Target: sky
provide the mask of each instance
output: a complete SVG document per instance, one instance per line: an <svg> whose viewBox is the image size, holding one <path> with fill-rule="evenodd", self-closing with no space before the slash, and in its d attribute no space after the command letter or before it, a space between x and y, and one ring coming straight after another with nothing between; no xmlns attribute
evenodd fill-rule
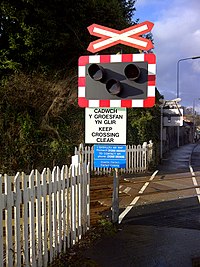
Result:
<svg viewBox="0 0 200 267"><path fill-rule="evenodd" d="M178 60L182 59L200 56L200 0L172 0L168 1L160 0L137 0L135 6L136 10L133 18L134 20L139 19L139 22L150 21L154 23L152 31L154 42L154 52L157 60L156 65L156 85L160 93L163 94L166 100L171 100L177 98L177 67L179 67L179 80L178 78L180 96L181 100L180 105L191 107L194 105L196 111L200 112L200 58L196 59Z"/></svg>

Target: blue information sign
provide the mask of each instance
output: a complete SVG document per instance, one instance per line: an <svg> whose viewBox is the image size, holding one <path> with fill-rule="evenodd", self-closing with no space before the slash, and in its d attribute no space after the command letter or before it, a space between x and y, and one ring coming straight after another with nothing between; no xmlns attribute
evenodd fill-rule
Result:
<svg viewBox="0 0 200 267"><path fill-rule="evenodd" d="M125 168L126 166L126 145L94 145L94 167L109 168Z"/></svg>

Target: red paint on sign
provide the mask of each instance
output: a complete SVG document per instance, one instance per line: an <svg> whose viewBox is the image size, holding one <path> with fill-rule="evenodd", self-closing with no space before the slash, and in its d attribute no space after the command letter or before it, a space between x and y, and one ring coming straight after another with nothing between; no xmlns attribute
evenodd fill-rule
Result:
<svg viewBox="0 0 200 267"><path fill-rule="evenodd" d="M153 44L152 44L151 40L145 39L147 38L139 37L145 33L150 32L154 25L152 22L146 21L145 22L135 25L120 31L110 28L96 24L93 24L88 27L88 31L89 31L91 35L96 36L101 38L97 40L90 43L87 49L89 51L93 53L95 53L102 50L118 44L120 43L129 46L133 47L138 49L147 51L153 48Z"/></svg>
<svg viewBox="0 0 200 267"><path fill-rule="evenodd" d="M122 54L120 55L100 55L82 56L79 58L78 87L78 105L81 107L121 107L128 108L137 107L141 107L145 108L154 106L155 102L155 78L156 80L155 71L156 59L155 54ZM139 62L146 61L148 64L148 76L147 95L147 99L130 99L108 100L94 100L86 99L85 95L86 91L85 86L86 88L86 65L92 63L100 63L123 62ZM114 61L112 60L114 56Z"/></svg>

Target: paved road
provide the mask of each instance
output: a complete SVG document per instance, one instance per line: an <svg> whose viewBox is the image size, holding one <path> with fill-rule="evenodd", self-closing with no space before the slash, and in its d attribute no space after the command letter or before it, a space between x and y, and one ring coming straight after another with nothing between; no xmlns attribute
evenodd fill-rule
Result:
<svg viewBox="0 0 200 267"><path fill-rule="evenodd" d="M123 218L120 225L121 229L114 237L101 240L96 246L85 252L85 256L89 257L96 261L102 267L116 267L120 266L131 267L179 267L200 266L200 208L198 196L199 196L200 174L198 171L200 164L200 145L191 144L175 150L170 153L164 161L163 165L158 166L158 171L155 177L147 183L148 177L133 178L135 182L135 196L140 198L132 202L132 206ZM141 179L144 179L142 189L141 186ZM123 212L126 208L128 204L124 204L126 207L120 211Z"/></svg>
<svg viewBox="0 0 200 267"><path fill-rule="evenodd" d="M185 200L172 201L168 203L154 204L149 207L145 207L139 206L132 210L133 215L130 221L122 224L121 230L113 237L107 238L102 240L86 253L86 256L91 258L97 262L99 266L106 267L119 267L123 266L130 267L179 267L187 267L192 266L192 261L200 256L200 227L199 223L200 213L200 207L195 198L192 198Z"/></svg>

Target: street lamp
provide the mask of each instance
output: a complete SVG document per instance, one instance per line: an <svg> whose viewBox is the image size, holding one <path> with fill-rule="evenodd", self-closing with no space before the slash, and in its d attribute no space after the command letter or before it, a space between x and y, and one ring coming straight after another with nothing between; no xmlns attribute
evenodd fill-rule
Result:
<svg viewBox="0 0 200 267"><path fill-rule="evenodd" d="M193 59L199 59L200 57L200 56L193 56L195 57L190 57L179 59L177 63L177 97L178 99L180 95L179 91L180 93L179 86L179 65L181 61L183 61ZM177 130L177 147L179 147L179 132L180 130L178 125Z"/></svg>

